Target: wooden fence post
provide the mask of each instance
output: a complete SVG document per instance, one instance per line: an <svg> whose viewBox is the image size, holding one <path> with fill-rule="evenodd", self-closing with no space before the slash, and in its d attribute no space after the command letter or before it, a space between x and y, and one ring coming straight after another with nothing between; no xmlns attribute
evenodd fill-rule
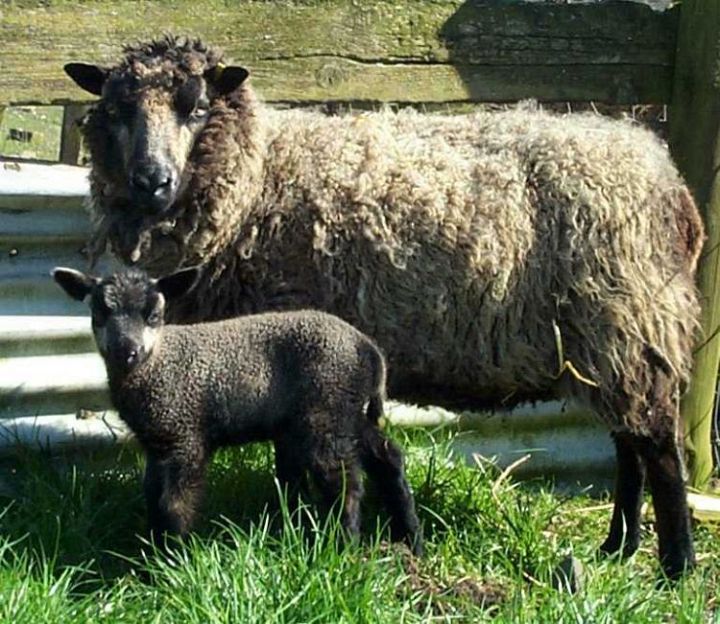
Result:
<svg viewBox="0 0 720 624"><path fill-rule="evenodd" d="M682 0L672 102L670 113L670 144L675 159L693 192L703 215L708 237L699 265L698 282L703 306L702 333L695 356L693 378L691 387L682 404L682 410L691 486L701 489L707 486L713 468L711 432L720 357L720 202L720 65L720 0Z"/></svg>
<svg viewBox="0 0 720 624"><path fill-rule="evenodd" d="M78 164L82 143L80 130L78 123L86 111L87 106L83 104L68 104L64 106L60 143L60 154L59 161L65 164L74 165Z"/></svg>

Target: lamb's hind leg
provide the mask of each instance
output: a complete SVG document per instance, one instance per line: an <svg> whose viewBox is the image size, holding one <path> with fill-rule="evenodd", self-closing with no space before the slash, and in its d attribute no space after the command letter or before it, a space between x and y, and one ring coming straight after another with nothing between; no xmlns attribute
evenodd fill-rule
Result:
<svg viewBox="0 0 720 624"><path fill-rule="evenodd" d="M604 553L612 554L622 549L622 557L629 557L637 550L640 540L640 516L645 475L645 467L631 440L629 434L613 434L616 450L617 464L614 503L614 509L608 537L599 549Z"/></svg>
<svg viewBox="0 0 720 624"><path fill-rule="evenodd" d="M360 470L355 459L348 454L337 454L333 452L324 452L316 449L313 453L310 469L325 504L329 509L338 501L342 501L341 523L349 537L354 538L359 535L360 527L360 506L364 491Z"/></svg>
<svg viewBox="0 0 720 624"><path fill-rule="evenodd" d="M376 484L387 510L391 517L391 530L394 539L405 539L415 555L421 556L423 552L422 537L418 518L416 514L413 496L404 474L403 459L400 449L383 435L377 428L369 425L363 433L361 455L363 467Z"/></svg>

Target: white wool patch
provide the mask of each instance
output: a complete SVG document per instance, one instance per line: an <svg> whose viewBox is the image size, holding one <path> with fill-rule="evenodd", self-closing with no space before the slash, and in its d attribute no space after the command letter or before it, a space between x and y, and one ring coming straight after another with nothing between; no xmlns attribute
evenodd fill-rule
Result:
<svg viewBox="0 0 720 624"><path fill-rule="evenodd" d="M157 341L159 334L159 329L146 326L143 330L143 345L145 353L149 355L152 351Z"/></svg>

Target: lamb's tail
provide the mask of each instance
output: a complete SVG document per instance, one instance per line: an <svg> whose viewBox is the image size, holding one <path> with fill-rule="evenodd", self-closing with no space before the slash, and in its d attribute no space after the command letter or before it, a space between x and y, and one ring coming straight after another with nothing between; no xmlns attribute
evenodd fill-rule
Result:
<svg viewBox="0 0 720 624"><path fill-rule="evenodd" d="M384 414L384 404L386 393L386 382L387 372L385 359L377 345L373 341L363 341L361 354L363 359L367 364L372 373L371 380L371 385L369 393L369 400L366 414L367 418L373 425L377 425L379 421Z"/></svg>

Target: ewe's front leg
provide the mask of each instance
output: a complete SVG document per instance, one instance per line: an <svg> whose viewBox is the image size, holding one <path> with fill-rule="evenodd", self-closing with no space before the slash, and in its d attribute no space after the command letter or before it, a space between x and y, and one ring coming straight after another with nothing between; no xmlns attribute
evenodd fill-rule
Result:
<svg viewBox="0 0 720 624"><path fill-rule="evenodd" d="M206 459L203 453L188 454L174 455L164 459L148 454L145 478L145 493L147 505L149 526L152 539L161 546L166 535L185 536L190 529L204 491Z"/></svg>

